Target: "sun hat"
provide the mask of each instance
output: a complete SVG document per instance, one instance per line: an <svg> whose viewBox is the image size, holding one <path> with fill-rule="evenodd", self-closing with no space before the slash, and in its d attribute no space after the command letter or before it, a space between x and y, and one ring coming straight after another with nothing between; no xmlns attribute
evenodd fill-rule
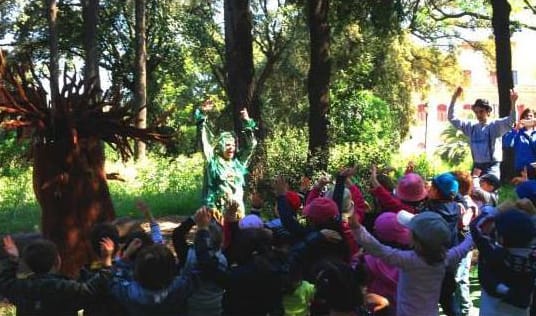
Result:
<svg viewBox="0 0 536 316"><path fill-rule="evenodd" d="M476 107L480 107L485 109L489 112L493 111L492 110L492 108L489 104L489 101L486 99L482 99L478 98L480 99L476 99L474 104L472 106L473 110Z"/></svg>
<svg viewBox="0 0 536 316"><path fill-rule="evenodd" d="M318 225L326 222L337 217L339 213L338 208L336 204L331 198L320 197L313 200L304 207L303 213L311 222Z"/></svg>
<svg viewBox="0 0 536 316"><path fill-rule="evenodd" d="M402 245L409 245L411 241L411 231L407 228L399 223L397 219L397 214L393 212L384 212L377 217L374 223L374 231L375 235L380 241L388 243L396 243Z"/></svg>
<svg viewBox="0 0 536 316"><path fill-rule="evenodd" d="M240 220L238 224L239 228L242 229L259 228L263 228L264 224L262 220L259 216L251 214L250 214L241 219Z"/></svg>
<svg viewBox="0 0 536 316"><path fill-rule="evenodd" d="M409 228L414 235L416 235L421 243L429 247L436 249L443 247L448 247L451 241L451 231L446 221L438 214L431 211L427 211L416 214L416 215L404 210L397 213L397 219L400 224Z"/></svg>
<svg viewBox="0 0 536 316"><path fill-rule="evenodd" d="M423 200L427 196L427 192L425 188L425 183L421 176L415 173L408 173L400 178L396 187L395 193L397 197L404 201L415 202Z"/></svg>
<svg viewBox="0 0 536 316"><path fill-rule="evenodd" d="M445 197L449 198L453 197L458 194L459 184L456 177L451 172L447 172L437 176L432 179L432 182L439 190Z"/></svg>

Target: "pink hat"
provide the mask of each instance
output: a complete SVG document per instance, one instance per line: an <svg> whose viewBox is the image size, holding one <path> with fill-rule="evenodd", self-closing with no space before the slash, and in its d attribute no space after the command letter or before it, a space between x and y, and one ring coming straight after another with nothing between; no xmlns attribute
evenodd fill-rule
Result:
<svg viewBox="0 0 536 316"><path fill-rule="evenodd" d="M415 173L408 173L399 179L398 182L395 193L397 197L404 201L413 202L423 200L427 196L427 192L425 188L425 184L421 176Z"/></svg>
<svg viewBox="0 0 536 316"><path fill-rule="evenodd" d="M337 205L332 199L323 197L319 197L314 199L308 204L304 207L303 213L312 223L317 224L321 224L335 218L339 214Z"/></svg>
<svg viewBox="0 0 536 316"><path fill-rule="evenodd" d="M409 245L411 241L411 231L407 228L399 223L397 219L397 214L392 212L384 212L377 217L374 224L374 231L377 238L381 241L389 243L396 243L402 245Z"/></svg>

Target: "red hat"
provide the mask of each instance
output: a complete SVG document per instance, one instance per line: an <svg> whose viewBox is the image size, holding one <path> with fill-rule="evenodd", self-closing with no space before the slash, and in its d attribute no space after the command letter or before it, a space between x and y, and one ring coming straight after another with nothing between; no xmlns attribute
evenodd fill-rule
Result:
<svg viewBox="0 0 536 316"><path fill-rule="evenodd" d="M321 224L335 218L338 214L338 208L336 204L331 198L320 197L313 200L308 204L304 207L303 214L314 224Z"/></svg>
<svg viewBox="0 0 536 316"><path fill-rule="evenodd" d="M290 207L291 207L292 210L297 211L300 209L301 205L301 199L299 195L296 192L292 191L287 191L286 193L286 197Z"/></svg>

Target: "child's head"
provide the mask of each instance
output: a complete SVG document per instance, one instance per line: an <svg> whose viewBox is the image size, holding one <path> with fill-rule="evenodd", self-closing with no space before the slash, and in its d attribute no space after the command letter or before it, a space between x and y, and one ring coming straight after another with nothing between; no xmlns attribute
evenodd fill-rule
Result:
<svg viewBox="0 0 536 316"><path fill-rule="evenodd" d="M421 176L415 173L408 173L399 179L395 192L396 196L403 201L408 202L416 202L424 200L426 198L427 194L424 181Z"/></svg>
<svg viewBox="0 0 536 316"><path fill-rule="evenodd" d="M411 243L411 233L409 229L402 225L398 222L396 213L390 212L384 212L377 217L374 224L374 233L377 238L382 242L391 245L397 245L403 247L408 247Z"/></svg>
<svg viewBox="0 0 536 316"><path fill-rule="evenodd" d="M415 215L405 211L400 211L397 215L398 222L407 227L411 230L415 252L425 260L428 264L432 265L443 261L445 257L447 248L448 248L451 241L451 231L446 221L437 213L430 211L426 211Z"/></svg>
<svg viewBox="0 0 536 316"><path fill-rule="evenodd" d="M99 223L94 226L90 234L90 240L93 252L99 257L101 256L101 242L103 238L110 238L114 243L114 253L117 251L119 242L119 234L116 226L110 223Z"/></svg>
<svg viewBox="0 0 536 316"><path fill-rule="evenodd" d="M170 250L165 245L155 244L144 248L138 253L135 263L134 274L135 280L144 288L151 290L159 290L168 286L175 276L176 270L176 263L175 258Z"/></svg>
<svg viewBox="0 0 536 316"><path fill-rule="evenodd" d="M122 247L122 251L126 250L133 240L137 239L141 240L142 244L138 251L135 252L131 254L129 259L133 261L136 259L137 254L140 250L146 246L149 246L154 244L153 240L152 240L150 235L149 235L143 231L135 231L126 236L124 245Z"/></svg>
<svg viewBox="0 0 536 316"><path fill-rule="evenodd" d="M337 204L330 198L320 197L313 200L308 204L304 207L303 213L307 220L312 224L317 227L322 227L327 225L331 225L335 220L339 214Z"/></svg>
<svg viewBox="0 0 536 316"><path fill-rule="evenodd" d="M532 201L533 204L536 205L536 180L527 180L529 181L520 182L522 183L518 184L515 190L517 195L520 199L526 198Z"/></svg>
<svg viewBox="0 0 536 316"><path fill-rule="evenodd" d="M495 218L495 225L497 232L498 238L504 247L509 248L520 248L527 247L531 242L534 237L536 237L536 229L530 216L525 212L515 209L511 209L499 213Z"/></svg>
<svg viewBox="0 0 536 316"><path fill-rule="evenodd" d="M491 192L495 192L500 186L500 181L495 175L491 174L486 174L480 177L480 186L484 191Z"/></svg>
<svg viewBox="0 0 536 316"><path fill-rule="evenodd" d="M59 270L61 263L61 261L57 247L54 243L48 240L40 239L32 242L25 247L22 254L22 258L31 271L38 274L47 273L53 270Z"/></svg>
<svg viewBox="0 0 536 316"><path fill-rule="evenodd" d="M430 199L437 200L454 200L458 192L459 188L459 184L455 176L452 173L448 172L439 175L433 178L431 182L430 190L428 196Z"/></svg>
<svg viewBox="0 0 536 316"><path fill-rule="evenodd" d="M364 276L359 273L348 264L344 262L336 261L325 261L318 266L315 279L316 296L325 301L331 312L346 312L355 311L358 307L363 305L364 299L363 291Z"/></svg>

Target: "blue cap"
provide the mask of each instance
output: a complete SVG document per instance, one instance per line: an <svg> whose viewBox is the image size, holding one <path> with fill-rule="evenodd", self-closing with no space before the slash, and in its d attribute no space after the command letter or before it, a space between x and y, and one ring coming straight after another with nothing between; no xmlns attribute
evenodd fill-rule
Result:
<svg viewBox="0 0 536 316"><path fill-rule="evenodd" d="M433 178L432 182L440 191L444 196L448 198L452 198L458 194L459 186L457 179L451 172L447 172L439 175Z"/></svg>
<svg viewBox="0 0 536 316"><path fill-rule="evenodd" d="M530 180L520 183L516 188L516 193L520 199L523 198L527 198L531 200L535 200L536 198L536 180Z"/></svg>

